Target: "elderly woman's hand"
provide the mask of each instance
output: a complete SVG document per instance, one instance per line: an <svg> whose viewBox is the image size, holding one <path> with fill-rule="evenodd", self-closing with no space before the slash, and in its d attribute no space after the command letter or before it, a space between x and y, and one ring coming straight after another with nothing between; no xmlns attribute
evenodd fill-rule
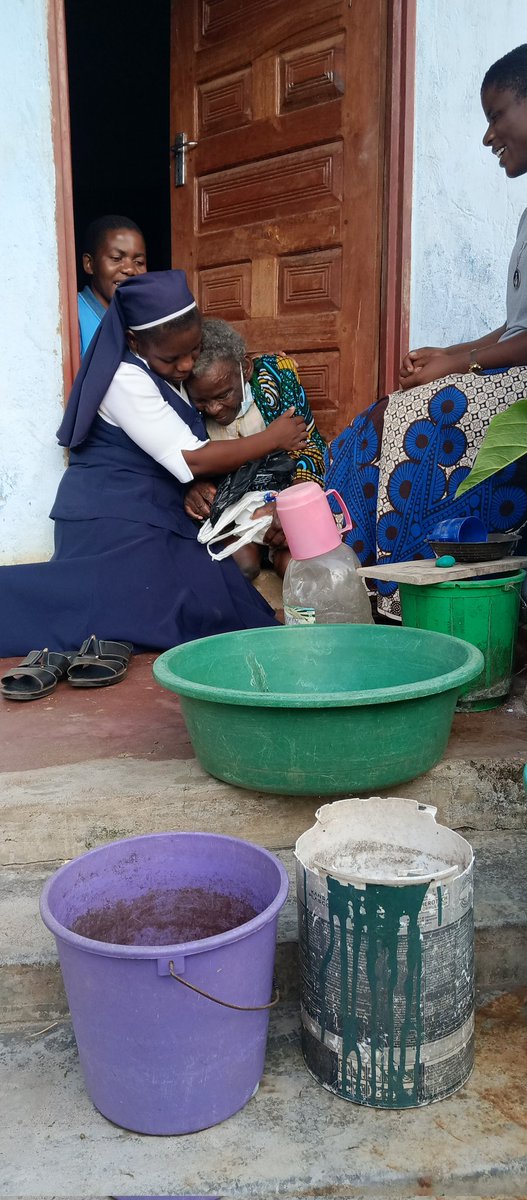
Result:
<svg viewBox="0 0 527 1200"><path fill-rule="evenodd" d="M280 522L276 508L276 503L272 502L259 507L253 514L253 519L266 515L272 515L272 521L265 533L264 538L264 543L275 548L282 548L287 545L284 532Z"/></svg>
<svg viewBox="0 0 527 1200"><path fill-rule="evenodd" d="M203 521L209 517L211 506L216 494L217 488L215 484L207 480L198 480L189 486L186 492L184 500L184 508L186 513L192 518L199 521Z"/></svg>

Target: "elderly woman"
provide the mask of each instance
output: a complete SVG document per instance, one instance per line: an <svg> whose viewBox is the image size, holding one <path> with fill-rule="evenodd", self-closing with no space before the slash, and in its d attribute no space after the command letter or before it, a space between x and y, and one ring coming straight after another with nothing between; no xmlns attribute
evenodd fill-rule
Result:
<svg viewBox="0 0 527 1200"><path fill-rule="evenodd" d="M456 500L456 490L472 466L491 417L527 395L527 208L521 218L508 272L505 323L474 341L445 348L426 347L408 352L400 368L400 391L378 401L354 420L330 445L326 481L343 495L355 525L347 539L365 566L434 556L427 541L439 519L477 514L489 531L503 532L519 528L527 518L527 472L524 458ZM488 127L482 140L510 179L527 174L527 45L522 45L501 58L487 71L481 87L481 100ZM377 580L378 610L387 617L400 616L396 584Z"/></svg>
<svg viewBox="0 0 527 1200"><path fill-rule="evenodd" d="M294 361L282 355L265 355L252 359L241 336L226 322L220 319L205 319L203 323L201 353L186 384L188 393L195 407L205 416L207 432L212 440L231 441L261 432L292 406L306 424L307 438L306 445L290 454L295 464L292 482L314 481L322 486L324 479L324 458L326 444L318 430ZM200 480L189 488L185 503L186 512L199 521L208 517L217 486L211 481ZM262 547L251 543L235 553L234 557L246 576L254 579L260 571ZM276 549L272 555L274 569L283 577L290 556L288 550Z"/></svg>

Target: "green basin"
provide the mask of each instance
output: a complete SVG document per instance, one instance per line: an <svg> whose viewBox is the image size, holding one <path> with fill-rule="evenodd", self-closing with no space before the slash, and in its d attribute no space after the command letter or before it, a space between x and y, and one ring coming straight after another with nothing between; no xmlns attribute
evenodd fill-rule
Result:
<svg viewBox="0 0 527 1200"><path fill-rule="evenodd" d="M201 639L166 651L154 662L154 677L162 686L179 695L184 718L198 760L209 773L227 782L253 789L286 794L354 794L395 785L429 770L440 758L447 744L459 689L481 672L484 657L476 647L449 635L413 628L366 625L314 625L245 630Z"/></svg>

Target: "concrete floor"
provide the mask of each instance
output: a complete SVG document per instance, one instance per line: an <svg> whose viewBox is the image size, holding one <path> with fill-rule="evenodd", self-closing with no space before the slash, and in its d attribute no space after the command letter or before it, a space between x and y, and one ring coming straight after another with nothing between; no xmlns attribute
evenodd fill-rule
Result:
<svg viewBox="0 0 527 1200"><path fill-rule="evenodd" d="M0 1196L34 1198L167 1194L302 1200L411 1200L415 1197L527 1197L527 1027L525 1007L527 977L526 858L527 814L521 771L527 756L527 724L520 679L513 699L490 713L456 715L445 757L429 774L394 791L436 804L439 818L453 827L472 831L482 870L479 935L487 987L498 988L506 973L510 994L497 998L479 1013L476 1069L469 1083L455 1096L429 1108L404 1112L384 1112L355 1107L325 1092L306 1072L300 1052L297 1001L283 1002L273 1016L265 1074L257 1094L244 1110L220 1126L187 1137L155 1139L133 1135L110 1124L94 1110L84 1091L70 1025L64 1019L45 1032L46 1021L65 1012L52 941L38 923L37 900L42 881L61 861L113 838L162 829L201 829L239 835L276 850L291 868L293 842L312 821L320 798L272 796L227 786L205 774L195 759L176 699L156 685L151 674L153 654L132 659L127 678L116 687L83 692L62 683L48 700L24 705L0 701L0 863L4 867L0 901L0 994L3 990L4 1029L0 1049ZM278 959L286 996L295 996L295 938L294 899L282 917Z"/></svg>
<svg viewBox="0 0 527 1200"><path fill-rule="evenodd" d="M277 1196L297 1200L331 1197L337 1200L407 1200L411 1197L471 1197L523 1196L527 1195L527 1026L524 990L492 1002L479 1011L477 1064L471 1080L460 1092L432 1107L396 1112L357 1107L326 1092L307 1073L300 1053L297 1006L286 1005L272 1018L266 1069L258 1092L245 1108L223 1124L193 1135L168 1138L142 1137L115 1127L96 1112L84 1092L71 1028L67 1023L37 1037L29 1028L23 1037L4 1035L2 1049L4 1096L10 1096L0 1131L0 1148L5 1155L1 1195L31 1197L44 1189L45 1196L184 1193L267 1200ZM13 1141L24 1130L25 1140L15 1158Z"/></svg>

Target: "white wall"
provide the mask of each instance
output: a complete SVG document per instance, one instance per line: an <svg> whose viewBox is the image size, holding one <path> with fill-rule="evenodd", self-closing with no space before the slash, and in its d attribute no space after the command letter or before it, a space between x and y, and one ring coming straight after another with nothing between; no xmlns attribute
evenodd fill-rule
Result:
<svg viewBox="0 0 527 1200"><path fill-rule="evenodd" d="M2 234L2 265L0 291L2 369L0 373L0 564L47 557L52 545L52 527L47 518L64 465L55 437L63 403L50 94L46 26L46 0L18 0L0 3L0 223ZM506 269L519 215L527 203L526 180L508 181L495 160L480 144L486 126L478 97L482 78L490 63L527 38L527 0L417 0L417 55L411 315L411 344L444 343L472 338L503 322Z"/></svg>
<svg viewBox="0 0 527 1200"><path fill-rule="evenodd" d="M417 0L416 93L411 286L411 345L446 344L473 338L499 326L505 318L505 290L507 267L520 214L527 205L527 179L507 180L504 170L481 142L486 126L479 98L482 79L489 66L505 53L527 40L527 0Z"/></svg>
<svg viewBox="0 0 527 1200"><path fill-rule="evenodd" d="M0 274L0 338L2 365L0 373L0 563L44 558L52 547L52 525L47 518L63 467L63 456L53 436L59 423L63 397L55 219L55 188L51 127L51 113L46 24L46 0L19 0L0 4L0 226L2 233L2 266Z"/></svg>

